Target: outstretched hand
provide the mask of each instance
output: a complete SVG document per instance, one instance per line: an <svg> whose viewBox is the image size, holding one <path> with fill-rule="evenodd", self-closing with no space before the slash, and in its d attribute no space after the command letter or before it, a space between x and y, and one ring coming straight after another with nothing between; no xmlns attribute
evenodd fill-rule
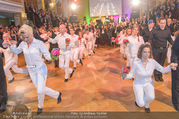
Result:
<svg viewBox="0 0 179 119"><path fill-rule="evenodd" d="M146 44L151 45L149 42L146 42Z"/></svg>
<svg viewBox="0 0 179 119"><path fill-rule="evenodd" d="M172 70L176 70L178 65L177 63L171 63L170 66Z"/></svg>
<svg viewBox="0 0 179 119"><path fill-rule="evenodd" d="M10 46L11 45L12 45L9 40L5 40L2 44L4 48L6 48Z"/></svg>

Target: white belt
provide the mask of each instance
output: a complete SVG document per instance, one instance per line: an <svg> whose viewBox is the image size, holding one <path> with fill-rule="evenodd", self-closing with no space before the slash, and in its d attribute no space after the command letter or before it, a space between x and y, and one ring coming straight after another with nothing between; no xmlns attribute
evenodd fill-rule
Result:
<svg viewBox="0 0 179 119"><path fill-rule="evenodd" d="M37 65L30 66L28 65L25 67L30 68L35 68L36 66Z"/></svg>

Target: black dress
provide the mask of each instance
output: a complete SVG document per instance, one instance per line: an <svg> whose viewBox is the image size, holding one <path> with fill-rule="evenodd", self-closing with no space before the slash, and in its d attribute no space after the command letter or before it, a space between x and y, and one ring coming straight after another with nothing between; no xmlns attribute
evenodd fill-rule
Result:
<svg viewBox="0 0 179 119"><path fill-rule="evenodd" d="M8 98L7 93L7 87L5 75L3 67L3 62L1 56L0 59L0 112L3 110L5 110ZM2 47L2 41L0 41L0 47Z"/></svg>
<svg viewBox="0 0 179 119"><path fill-rule="evenodd" d="M179 66L178 66L176 71L172 71L172 102L176 110L179 111ZM177 63L179 64L179 34L175 41L172 48L172 55L171 60L172 62Z"/></svg>

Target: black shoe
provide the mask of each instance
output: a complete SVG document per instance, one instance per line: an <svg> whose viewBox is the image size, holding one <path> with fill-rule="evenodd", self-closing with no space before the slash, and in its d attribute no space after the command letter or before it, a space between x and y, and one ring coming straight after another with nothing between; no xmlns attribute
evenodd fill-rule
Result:
<svg viewBox="0 0 179 119"><path fill-rule="evenodd" d="M8 82L10 83L14 82L14 77L13 79Z"/></svg>
<svg viewBox="0 0 179 119"><path fill-rule="evenodd" d="M80 58L80 62L83 67L83 63L81 59Z"/></svg>
<svg viewBox="0 0 179 119"><path fill-rule="evenodd" d="M160 81L158 75L154 75L155 81L159 82Z"/></svg>
<svg viewBox="0 0 179 119"><path fill-rule="evenodd" d="M145 112L148 113L150 113L150 108L145 108Z"/></svg>
<svg viewBox="0 0 179 119"><path fill-rule="evenodd" d="M135 100L135 104L138 108L139 107L136 101Z"/></svg>
<svg viewBox="0 0 179 119"><path fill-rule="evenodd" d="M95 51L93 50L94 55L95 53Z"/></svg>
<svg viewBox="0 0 179 119"><path fill-rule="evenodd" d="M74 69L70 75L70 79L73 75L74 71Z"/></svg>
<svg viewBox="0 0 179 119"><path fill-rule="evenodd" d="M32 83L32 80L30 80L29 83Z"/></svg>
<svg viewBox="0 0 179 119"><path fill-rule="evenodd" d="M0 109L0 113L2 113L7 109Z"/></svg>
<svg viewBox="0 0 179 119"><path fill-rule="evenodd" d="M62 101L61 96L62 94L63 93L59 92L59 97L57 99L57 104L58 104Z"/></svg>
<svg viewBox="0 0 179 119"><path fill-rule="evenodd" d="M29 73L27 76L24 77L27 79L31 78L30 77Z"/></svg>
<svg viewBox="0 0 179 119"><path fill-rule="evenodd" d="M163 78L161 77L163 76L158 76L159 80L159 81L164 82Z"/></svg>
<svg viewBox="0 0 179 119"><path fill-rule="evenodd" d="M0 107L0 113L3 113L6 109L6 104L4 104L4 105Z"/></svg>
<svg viewBox="0 0 179 119"><path fill-rule="evenodd" d="M90 56L91 56L91 54L87 54Z"/></svg>
<svg viewBox="0 0 179 119"><path fill-rule="evenodd" d="M178 106L174 106L175 110L179 112L179 107Z"/></svg>
<svg viewBox="0 0 179 119"><path fill-rule="evenodd" d="M37 113L37 115L40 115L42 112L42 108L38 108Z"/></svg>
<svg viewBox="0 0 179 119"><path fill-rule="evenodd" d="M81 58L84 60L86 58Z"/></svg>
<svg viewBox="0 0 179 119"><path fill-rule="evenodd" d="M125 58L124 56L124 60L127 60L126 56Z"/></svg>
<svg viewBox="0 0 179 119"><path fill-rule="evenodd" d="M73 68L76 69L76 67Z"/></svg>
<svg viewBox="0 0 179 119"><path fill-rule="evenodd" d="M130 69L130 67L126 67L129 69Z"/></svg>
<svg viewBox="0 0 179 119"><path fill-rule="evenodd" d="M66 82L68 82L68 79L63 80Z"/></svg>

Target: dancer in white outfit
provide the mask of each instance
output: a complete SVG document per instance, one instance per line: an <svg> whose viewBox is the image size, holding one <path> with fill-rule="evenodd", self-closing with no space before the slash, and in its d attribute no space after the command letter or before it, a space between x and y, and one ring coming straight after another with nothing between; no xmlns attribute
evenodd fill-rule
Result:
<svg viewBox="0 0 179 119"><path fill-rule="evenodd" d="M6 76L9 81L9 83L11 83L15 80L10 70L11 67L12 69L15 73L28 73L28 70L24 68L18 68L17 64L18 56L18 55L13 53L13 52L10 51L10 48L5 49L1 48L0 49L0 53L2 53L3 51L5 58L5 64L4 68L5 74ZM10 37L8 33L4 33L3 36L3 40L6 41L4 40L9 40L9 36ZM14 47L16 47L16 44L14 44ZM17 41L13 41L11 42L15 42Z"/></svg>
<svg viewBox="0 0 179 119"><path fill-rule="evenodd" d="M65 70L65 80L63 81L68 82L68 79L70 73L70 79L73 76L74 70L70 68L69 67L70 62L71 48L74 45L73 42L71 42L68 44L64 41L66 41L66 38L70 38L70 35L65 32L66 31L66 27L64 24L60 25L60 33L59 35L54 38L56 39L49 38L49 40L48 41L54 44L57 43L59 48L60 48L59 63L59 67L64 70Z"/></svg>
<svg viewBox="0 0 179 119"><path fill-rule="evenodd" d="M84 51L85 51L86 41L84 37L83 36L83 32L81 31L79 31L78 34L81 39L78 40L79 44L79 59L82 60Z"/></svg>
<svg viewBox="0 0 179 119"><path fill-rule="evenodd" d="M130 60L130 65L132 66L134 61L137 60L137 53L139 48L143 43L144 45L144 42L143 37L139 36L139 27L134 27L132 30L132 34L129 38L128 36L129 44L129 48L131 59L130 57L131 62Z"/></svg>
<svg viewBox="0 0 179 119"><path fill-rule="evenodd" d="M142 107L145 106L145 112L149 113L150 111L149 105L154 99L155 98L154 83L151 77L155 69L163 73L166 73L171 71L171 67L174 70L176 70L177 64L173 63L172 63L168 66L167 67L163 67L153 59L151 59L151 49L150 45L146 44L142 44L144 45L141 45L138 51L138 57L139 59L135 61L134 62L130 72L126 77L125 75L125 79L131 79L134 75L135 73L135 76L133 84L133 88L136 99L136 103L135 101L136 106Z"/></svg>
<svg viewBox="0 0 179 119"><path fill-rule="evenodd" d="M76 63L79 63L79 61L82 65L82 60L80 60L78 59L79 49L79 45L78 40L79 36L73 33L75 32L73 28L71 27L70 31L71 37L70 35L71 43L72 41L74 46L71 48L71 59L74 63L74 69L76 69Z"/></svg>
<svg viewBox="0 0 179 119"><path fill-rule="evenodd" d="M129 44L124 44L124 40L128 40L132 33L131 28L127 28L126 30L126 34L124 35L123 36L121 41L124 45L124 55L127 56L127 64L126 64L128 68L131 66L130 61L131 61L130 57L131 59L129 48Z"/></svg>
<svg viewBox="0 0 179 119"><path fill-rule="evenodd" d="M46 86L47 72L47 68L43 58L42 59L42 54L48 60L52 60L50 56L50 54L43 42L34 38L33 37L33 30L30 26L26 25L23 25L20 29L19 31L20 37L23 40L18 47L18 48L13 47L9 41L8 44L9 46L10 44L10 50L15 53L18 54L22 52L24 53L25 59L30 76L34 84L37 89L38 96L38 100L39 104L38 105L38 109L37 114L43 113L42 112L45 94L56 99L57 99L57 103L60 103L61 101L61 93L53 90L47 87Z"/></svg>
<svg viewBox="0 0 179 119"><path fill-rule="evenodd" d="M95 50L96 37L96 33L93 28L92 30L91 28L91 32L90 32L93 37L92 38L92 50L95 55L95 53L94 48Z"/></svg>
<svg viewBox="0 0 179 119"><path fill-rule="evenodd" d="M123 42L124 38L125 38L126 30L122 30L124 31L121 31L119 36L117 37L119 37L118 40L117 44L120 44L120 53L123 54L125 60L126 57L125 52L125 44ZM124 32L125 34L123 34Z"/></svg>
<svg viewBox="0 0 179 119"><path fill-rule="evenodd" d="M84 34L84 37L86 41L87 46L88 55L91 56L92 44L93 36L90 32L89 34L89 29L86 29L86 34ZM86 40L86 39L87 39L88 40Z"/></svg>

